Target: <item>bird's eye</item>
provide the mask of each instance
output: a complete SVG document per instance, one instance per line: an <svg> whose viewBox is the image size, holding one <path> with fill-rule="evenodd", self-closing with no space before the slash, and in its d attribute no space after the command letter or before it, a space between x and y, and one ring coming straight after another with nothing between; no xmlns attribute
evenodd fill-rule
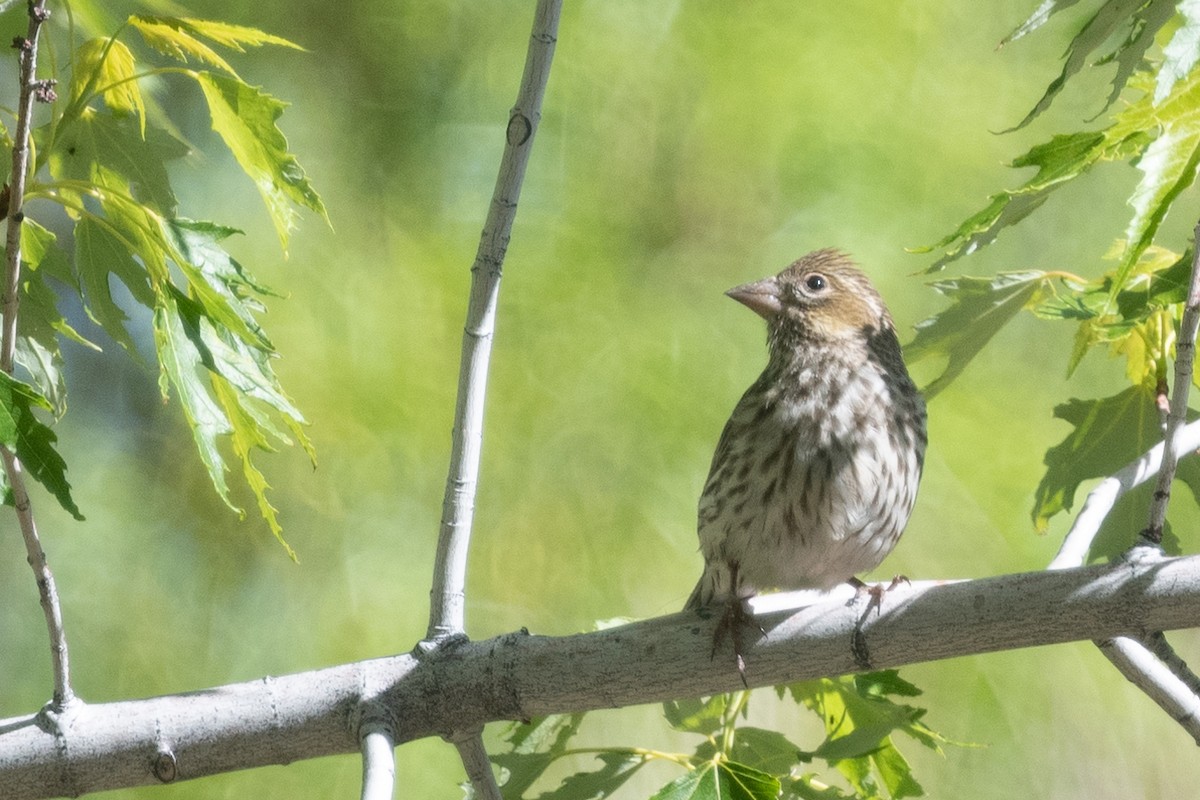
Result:
<svg viewBox="0 0 1200 800"><path fill-rule="evenodd" d="M817 293L824 291L828 285L827 279L823 276L818 274L813 274L806 278L805 283L806 287L812 292Z"/></svg>

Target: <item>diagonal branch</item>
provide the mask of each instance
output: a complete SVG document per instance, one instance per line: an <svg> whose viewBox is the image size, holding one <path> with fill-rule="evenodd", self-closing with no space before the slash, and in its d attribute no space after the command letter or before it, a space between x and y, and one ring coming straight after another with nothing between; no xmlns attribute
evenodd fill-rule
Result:
<svg viewBox="0 0 1200 800"><path fill-rule="evenodd" d="M51 84L36 79L36 58L41 27L49 15L44 0L29 3L29 20L27 37L13 41L19 52L20 95L14 140L11 184L8 188L7 228L3 293L0 299L3 327L0 333L0 369L11 376L14 366L20 296L20 274L22 243L23 202L29 163L34 99L53 100ZM27 559L34 572L49 633L54 684L52 706L61 710L75 698L70 683L68 649L55 582L40 542L24 477L24 470L14 451L0 444L0 454L27 553Z"/></svg>

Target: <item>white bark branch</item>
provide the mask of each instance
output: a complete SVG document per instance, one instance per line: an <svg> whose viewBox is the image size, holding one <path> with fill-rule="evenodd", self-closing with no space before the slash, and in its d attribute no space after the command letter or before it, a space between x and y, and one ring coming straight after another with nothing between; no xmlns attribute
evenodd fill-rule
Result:
<svg viewBox="0 0 1200 800"><path fill-rule="evenodd" d="M49 726L44 714L0 720L0 781L6 800L27 800L149 784L359 750L359 710L370 704L385 710L398 742L476 729L489 721L522 719L544 714L610 708L732 691L743 687L732 657L710 659L715 618L683 613L585 634L552 638L516 632L485 641L451 644L419 658L408 654L166 697L76 707L68 719ZM812 606L759 612L756 619L768 633L747 647L747 683L759 686L1010 649L1200 626L1200 556L1010 575L958 583L922 582L888 591L877 614L848 589Z"/></svg>
<svg viewBox="0 0 1200 800"><path fill-rule="evenodd" d="M13 375L18 327L22 246L23 200L28 173L34 101L40 92L44 99L49 99L49 87L36 79L36 60L41 27L49 15L43 0L28 5L28 36L13 43L18 46L20 91L17 119L13 140L12 170L5 211L7 218L4 276L0 307L3 319L0 334L0 371ZM34 573L50 641L53 687L52 706L54 711L61 711L75 699L70 680L69 657L60 603L53 574L42 547L24 477L24 470L16 453L0 444L0 459L10 488L29 563Z"/></svg>
<svg viewBox="0 0 1200 800"><path fill-rule="evenodd" d="M486 385L501 273L528 160L539 121L542 102L555 47L561 0L539 0L522 80L506 130L506 142L493 195L474 264L463 339L458 394L453 427L450 463L444 498L442 520L435 561L427 639L434 642L464 634L464 591L468 550L482 447Z"/></svg>
<svg viewBox="0 0 1200 800"><path fill-rule="evenodd" d="M376 722L360 726L361 747L363 758L363 787L361 796L362 800L393 800L395 785L395 767L394 744L389 726Z"/></svg>
<svg viewBox="0 0 1200 800"><path fill-rule="evenodd" d="M1098 641L1097 645L1101 651L1128 680L1144 692L1177 722L1200 744L1200 699L1190 686L1165 663L1140 642L1127 637L1117 637Z"/></svg>
<svg viewBox="0 0 1200 800"><path fill-rule="evenodd" d="M1141 457L1105 479L1090 492L1057 554L1048 567L1053 570L1080 566L1084 563L1093 541L1106 517L1121 496L1158 474L1161 468L1165 443L1160 442ZM1182 453L1200 449L1200 420L1182 427L1176 435L1176 441Z"/></svg>

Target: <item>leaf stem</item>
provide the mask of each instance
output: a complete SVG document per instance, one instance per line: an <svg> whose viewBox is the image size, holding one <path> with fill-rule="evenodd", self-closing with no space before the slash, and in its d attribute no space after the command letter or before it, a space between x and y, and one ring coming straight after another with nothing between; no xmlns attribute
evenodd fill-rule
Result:
<svg viewBox="0 0 1200 800"><path fill-rule="evenodd" d="M434 572L427 639L433 643L464 634L464 593L467 557L481 455L487 373L495 327L495 316L502 268L526 168L540 117L540 111L555 47L561 0L539 0L520 89L506 129L506 141L493 196L474 263L463 339L458 394L453 425L451 453Z"/></svg>
<svg viewBox="0 0 1200 800"><path fill-rule="evenodd" d="M43 0L35 0L29 4L29 21L27 37L17 42L19 53L19 106L14 140L11 184L9 188L3 293L0 299L3 327L0 337L0 370L13 374L20 295L21 242L24 194L29 166L33 104L38 93L45 85L36 80L36 60L41 24L50 16ZM39 538L21 464L14 451L0 445L0 455L10 488L29 563L35 574L40 599L49 632L54 686L52 705L61 710L75 698L70 682L68 649L56 585Z"/></svg>
<svg viewBox="0 0 1200 800"><path fill-rule="evenodd" d="M1200 326L1200 247L1196 247L1192 267L1191 280L1176 342L1175 377L1164 439L1165 444L1162 462L1150 507L1148 524L1141 536L1157 546L1161 543L1171 488L1180 454L1178 434L1186 423L1189 396L1193 375L1197 331ZM1200 242L1200 221L1194 229L1194 239Z"/></svg>

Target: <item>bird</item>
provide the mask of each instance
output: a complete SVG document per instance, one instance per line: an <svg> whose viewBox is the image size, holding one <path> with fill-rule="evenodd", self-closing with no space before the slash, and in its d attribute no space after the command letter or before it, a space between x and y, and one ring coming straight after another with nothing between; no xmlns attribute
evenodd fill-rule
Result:
<svg viewBox="0 0 1200 800"><path fill-rule="evenodd" d="M895 546L914 508L927 442L925 403L905 366L892 316L876 288L845 252L824 248L805 255L774 276L734 287L725 293L766 320L768 359L763 372L739 399L719 439L698 504L698 535L705 566L684 611L727 603L729 616L715 630L713 655L724 632L731 631L739 671L745 676L739 629L747 617L743 602L763 590L830 589L845 581L863 587L856 575L877 567Z"/></svg>

